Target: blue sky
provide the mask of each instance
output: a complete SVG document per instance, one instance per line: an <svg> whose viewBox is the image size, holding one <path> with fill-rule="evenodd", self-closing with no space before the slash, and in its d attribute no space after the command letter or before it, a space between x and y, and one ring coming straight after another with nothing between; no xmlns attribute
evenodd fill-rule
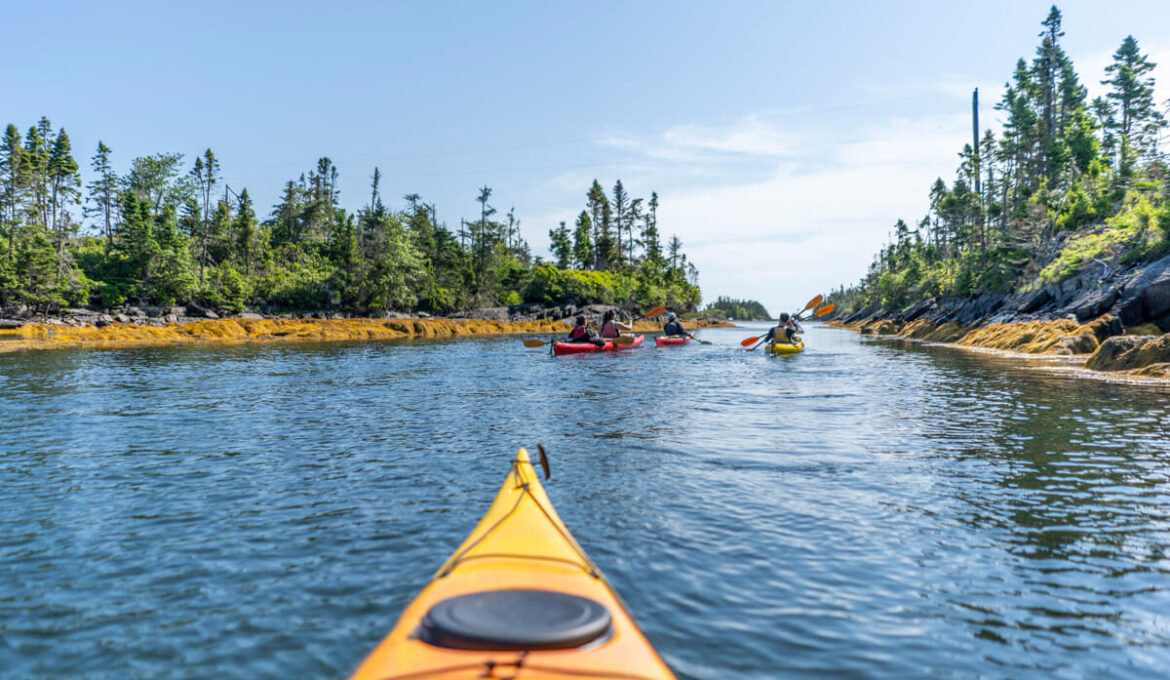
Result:
<svg viewBox="0 0 1170 680"><path fill-rule="evenodd" d="M343 204L354 209L368 198L369 175L379 165L388 198L415 191L436 205L449 226L476 214L475 190L486 183L500 212L514 207L535 253L547 252L547 229L579 212L594 177L609 189L619 177L633 196L661 195L660 225L667 234L677 233L700 270L705 299L722 294L760 299L771 309L799 306L814 294L860 277L896 219L916 220L926 211L926 191L936 175L951 179L958 149L970 138L970 90L981 88L983 127L998 127L994 105L1019 56L1031 58L1050 2L319 2L42 2L6 7L4 53L0 63L0 121L25 129L43 115L67 129L83 167L100 139L112 147L120 169L134 157L167 150L193 155L211 146L232 188L247 187L265 214L283 185L329 155L340 168ZM1085 83L1095 89L1111 53L1131 32L1151 58L1170 71L1170 2L1063 2L1065 45Z"/></svg>

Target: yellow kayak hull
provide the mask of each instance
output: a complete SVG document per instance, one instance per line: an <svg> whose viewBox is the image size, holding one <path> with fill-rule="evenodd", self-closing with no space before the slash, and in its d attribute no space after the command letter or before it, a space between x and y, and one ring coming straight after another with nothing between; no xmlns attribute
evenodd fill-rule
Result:
<svg viewBox="0 0 1170 680"><path fill-rule="evenodd" d="M804 350L804 345L803 341L799 341L795 344L781 343L775 343L770 346L770 352L775 355L800 353Z"/></svg>
<svg viewBox="0 0 1170 680"><path fill-rule="evenodd" d="M670 679L674 676L635 624L621 600L568 531L549 501L525 450L520 449L497 496L477 526L404 611L396 625L353 674L354 680L370 680L502 677L537 680L576 678ZM456 649L425 641L423 622L434 606L459 596L512 589L535 589L586 598L604 607L611 619L607 634L577 648L524 650Z"/></svg>

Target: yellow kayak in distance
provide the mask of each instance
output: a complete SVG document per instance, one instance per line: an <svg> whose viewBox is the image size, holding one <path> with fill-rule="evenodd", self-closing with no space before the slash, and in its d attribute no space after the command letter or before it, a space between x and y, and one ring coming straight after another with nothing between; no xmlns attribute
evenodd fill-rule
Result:
<svg viewBox="0 0 1170 680"><path fill-rule="evenodd" d="M643 680L674 679L673 675L630 616L623 603L563 524L545 493L526 451L520 449L498 494L475 529L407 607L391 631L351 676L355 680L514 678L518 680L550 680L576 678Z"/></svg>
<svg viewBox="0 0 1170 680"><path fill-rule="evenodd" d="M776 355L793 354L802 352L804 348L804 342L802 340L793 344L785 343L774 343L770 345L770 353Z"/></svg>

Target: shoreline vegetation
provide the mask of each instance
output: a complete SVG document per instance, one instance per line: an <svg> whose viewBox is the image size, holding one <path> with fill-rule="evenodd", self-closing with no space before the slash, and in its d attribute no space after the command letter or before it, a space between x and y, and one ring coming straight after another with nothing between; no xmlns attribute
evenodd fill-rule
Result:
<svg viewBox="0 0 1170 680"><path fill-rule="evenodd" d="M431 339L531 334L567 334L572 326L561 319L453 318L426 318L402 316L390 319L363 318L266 318L256 314L245 314L237 317L193 319L148 323L144 320L110 321L99 319L98 323L56 318L34 323L0 325L0 354L14 351L74 348L115 349L157 346L289 342L334 342L345 341ZM721 320L687 319L689 328L731 327L730 323ZM634 322L634 331L643 333L661 331L661 322L647 319ZM589 316L598 316L596 309L581 310Z"/></svg>
<svg viewBox="0 0 1170 680"><path fill-rule="evenodd" d="M43 117L23 134L10 122L0 139L0 319L24 320L82 306L114 314L135 307L193 307L224 316L246 312L276 315L296 310L369 317L403 313L445 316L476 308L528 305L616 305L628 310L662 305L681 313L696 311L701 299L696 265L688 259L677 236L664 240L658 223L659 199L655 191L646 199L631 195L619 178L608 193L596 179L582 194L584 204L569 226L564 220L548 231L551 259L532 254L515 207L500 215L491 186L477 189L478 214L449 227L433 204L415 192L403 195L400 209L383 200L381 170L374 166L368 193L355 211L341 206L338 167L326 156L300 178L288 179L265 220L246 188L229 183L219 158L209 148L190 163L179 153L160 153L132 159L125 173L115 172L113 150L99 140L84 187L68 133Z"/></svg>
<svg viewBox="0 0 1170 680"><path fill-rule="evenodd" d="M1079 367L1086 370L1145 379L1170 380L1170 334L1159 334L1156 329L1138 327L1128 334L1118 334L1118 320L1109 314L1088 323L1081 323L1068 319L1019 322L961 323L954 321L939 323L924 319L909 321L881 318L869 318L851 321L833 320L827 325L856 331L863 335L885 336L972 349L990 350L1018 355L1065 357L1078 362Z"/></svg>
<svg viewBox="0 0 1170 680"><path fill-rule="evenodd" d="M1083 368L1160 379L1170 378L1170 156L1163 149L1168 127L1164 104L1155 101L1154 66L1132 35L1124 39L1100 77L1105 94L1091 100L1063 46L1062 14L1054 5L1043 22L1033 60L1020 59L995 108L1006 118L1001 131L979 130L976 105L972 141L959 152L960 163L951 185L939 178L930 186L930 212L912 226L899 218L862 281L828 296L839 311L832 324L859 332L1026 354L1084 357Z"/></svg>

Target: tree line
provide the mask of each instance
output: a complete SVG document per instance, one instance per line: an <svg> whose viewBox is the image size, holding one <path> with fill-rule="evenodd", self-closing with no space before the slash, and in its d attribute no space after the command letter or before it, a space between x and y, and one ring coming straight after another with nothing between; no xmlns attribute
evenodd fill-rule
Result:
<svg viewBox="0 0 1170 680"><path fill-rule="evenodd" d="M832 298L841 308L883 307L891 310L928 297L1014 290L1038 279L1047 282L1069 274L1095 259L1109 269L1167 253L1166 229L1170 229L1170 177L1161 144L1165 142L1166 118L1154 99L1154 64L1129 35L1116 50L1099 83L1107 87L1106 95L1090 100L1071 59L1062 49L1062 14L1054 5L1043 22L1033 60L1020 58L995 108L1007 117L998 135L989 128L959 152L960 163L950 185L939 177L930 188L930 212L912 226L899 218L888 242L875 256L866 276L855 286L834 291Z"/></svg>
<svg viewBox="0 0 1170 680"><path fill-rule="evenodd" d="M401 209L388 207L382 195L381 172L375 167L362 207L352 212L340 207L339 170L329 158L321 158L310 171L286 182L267 219L261 219L248 189L228 186L218 157L209 149L189 163L178 153L160 153L133 159L124 175L114 171L111 148L100 141L90 162L92 178L84 187L67 132L43 117L23 135L13 123L6 127L0 158L0 306L21 305L42 313L75 306L110 308L129 303L163 305L191 303L224 310L341 310L363 314L393 309L442 313L483 306L565 302L646 305L666 303L693 310L699 301L696 270L673 237L664 253L657 226L658 197L631 199L619 179L611 199L595 179L575 231L569 236L564 223L550 232L555 263L533 256L513 207L500 216L488 185L478 189L479 215L474 219L460 219L457 231L441 221L435 204L414 193L404 195Z"/></svg>
<svg viewBox="0 0 1170 680"><path fill-rule="evenodd" d="M729 319L746 320L760 320L773 318L760 302L753 300L744 300L721 296L714 302L709 304L704 310L711 315Z"/></svg>

